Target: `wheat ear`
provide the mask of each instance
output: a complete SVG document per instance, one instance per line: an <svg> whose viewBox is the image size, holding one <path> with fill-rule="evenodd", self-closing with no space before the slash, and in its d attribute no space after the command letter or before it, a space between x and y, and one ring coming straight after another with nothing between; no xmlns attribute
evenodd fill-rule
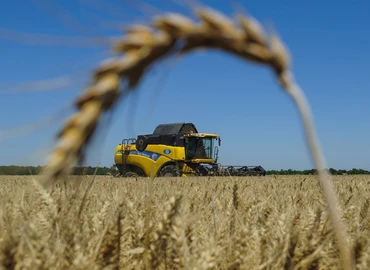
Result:
<svg viewBox="0 0 370 270"><path fill-rule="evenodd" d="M280 84L292 98L298 108L302 118L309 148L315 165L318 170L319 178L334 226L343 263L344 269L351 269L353 265L353 257L346 245L347 235L345 228L340 219L341 213L337 206L337 201L331 181L315 135L315 131L308 104L303 93L296 84L289 68L290 58L286 49L277 36L266 36L258 22L251 18L244 15L239 15L237 24L214 10L204 8L196 11L201 22L197 23L179 14L170 14L153 19L153 28L142 26L134 26L128 29L126 37L114 44L114 51L123 56L103 64L94 72L93 81L86 91L76 102L78 112L69 119L58 136L59 143L49 158L43 173L45 186L50 182L56 180L59 176L68 174L73 166L82 159L83 150L87 145L96 128L101 115L113 107L120 95L120 81L123 80L125 89L134 89L150 65L173 52L183 54L199 48L219 49L255 63L265 64L273 69Z"/></svg>

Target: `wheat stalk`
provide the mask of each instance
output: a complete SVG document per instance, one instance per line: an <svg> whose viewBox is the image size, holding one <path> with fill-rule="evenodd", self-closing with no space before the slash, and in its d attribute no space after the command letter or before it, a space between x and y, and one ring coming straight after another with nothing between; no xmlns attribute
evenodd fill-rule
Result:
<svg viewBox="0 0 370 270"><path fill-rule="evenodd" d="M114 51L122 56L104 63L95 70L91 84L76 102L78 112L69 119L58 135L59 143L50 156L43 172L44 179L43 183L45 187L58 178L67 174L75 164L83 159L83 151L92 136L103 113L111 109L118 100L121 94L120 87L123 80L125 90L135 89L148 68L160 59L173 53L184 54L199 48L218 49L232 54L255 63L263 64L273 69L279 83L292 98L297 106L302 119L307 141L315 166L318 170L318 176L328 207L331 219L334 225L344 269L351 269L353 265L353 256L347 246L348 237L344 226L341 221L341 212L337 207L337 201L331 181L317 140L309 106L302 91L297 85L289 68L290 60L287 50L276 35L267 36L257 21L244 15L239 15L236 23L216 11L205 8L195 10L201 22L197 23L179 14L170 14L155 18L152 23L152 28L144 26L134 26L128 29L126 37L114 44Z"/></svg>

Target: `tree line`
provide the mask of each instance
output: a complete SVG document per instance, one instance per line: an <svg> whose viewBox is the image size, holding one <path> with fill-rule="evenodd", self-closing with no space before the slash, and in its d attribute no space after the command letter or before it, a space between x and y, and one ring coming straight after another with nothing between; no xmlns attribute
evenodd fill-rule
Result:
<svg viewBox="0 0 370 270"><path fill-rule="evenodd" d="M36 175L40 174L43 168L42 166L23 166L12 165L8 166L0 166L0 175ZM84 167L75 167L72 171L71 175L94 175L96 170L96 175L101 175L114 174L118 172L116 168L112 166L113 167L107 168L109 167L96 167L88 166Z"/></svg>
<svg viewBox="0 0 370 270"><path fill-rule="evenodd" d="M9 166L0 166L0 175L36 175L41 173L43 166L23 166L11 165ZM93 175L96 170L96 175L105 175L110 174L114 175L119 172L115 166L109 167L97 167L88 166L84 167L75 167L71 174L74 175ZM295 170L289 169L285 170L281 169L282 170L266 170L266 175L311 175L316 174L316 169L304 170ZM333 175L369 175L370 171L355 168L348 170L329 168L330 173Z"/></svg>

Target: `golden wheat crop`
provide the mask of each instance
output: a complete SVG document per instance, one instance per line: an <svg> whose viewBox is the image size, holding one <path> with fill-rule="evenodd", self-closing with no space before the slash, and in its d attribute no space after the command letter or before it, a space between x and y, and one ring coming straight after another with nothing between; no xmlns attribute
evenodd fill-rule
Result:
<svg viewBox="0 0 370 270"><path fill-rule="evenodd" d="M355 262L362 269L367 269L367 208L369 202L362 191L368 189L367 178L337 178L333 185L317 140L309 106L290 69L290 57L285 46L276 35L267 35L257 21L241 13L234 21L213 10L199 7L195 11L198 22L178 14L161 15L151 20L151 26L131 26L124 37L113 43L113 48L118 57L98 65L92 75L92 80L75 103L77 111L63 126L58 135L58 141L45 166L42 177L35 181L30 178L9 178L1 182L1 261L3 268L34 269L66 268L81 269L119 268L126 269L183 269L330 269L343 267L350 270ZM132 91L140 82L149 67L165 57L184 54L199 48L218 49L249 61L265 65L273 69L279 83L297 106L302 122L313 162L318 172L319 184L311 177L246 178L178 179L117 179L102 176L91 183L88 178L67 177L74 165L81 161L102 115L113 108L123 93L120 88ZM53 185L49 192L42 188ZM338 203L334 189L338 190Z"/></svg>
<svg viewBox="0 0 370 270"><path fill-rule="evenodd" d="M129 179L102 176L94 178L86 176L72 176L54 186L51 193L46 192L33 176L5 176L0 179L0 264L3 269L292 269L341 269L339 256L331 222L328 216L319 185L314 176L282 176L219 178L158 178L151 180L147 178ZM369 202L370 176L335 176L333 180L351 237L355 242L355 258L358 269L368 269L370 265L370 246L368 242L370 230Z"/></svg>
<svg viewBox="0 0 370 270"><path fill-rule="evenodd" d="M266 32L256 20L239 12L236 20L232 20L221 13L208 7L195 7L194 11L199 20L198 22L180 14L173 13L158 16L151 20L151 27L147 25L132 25L128 27L126 35L111 46L117 54L116 58L107 60L96 68L92 75L92 79L86 90L75 102L78 111L68 119L58 134L58 143L50 155L44 169L42 183L46 187L60 178L69 174L76 163L83 160L84 151L95 131L103 114L113 108L122 94L121 87L131 91L136 88L149 68L164 58L175 55L182 55L201 48L216 49L233 54L242 59L267 66L274 71L278 82L295 103L301 118L312 159L318 172L318 177L333 225L343 263L345 269L350 269L354 267L352 243L347 243L349 239L346 226L341 222L342 212L337 206L338 202L334 192L333 186L317 139L309 105L302 90L296 83L290 67L290 56L285 46L276 35L267 35Z"/></svg>

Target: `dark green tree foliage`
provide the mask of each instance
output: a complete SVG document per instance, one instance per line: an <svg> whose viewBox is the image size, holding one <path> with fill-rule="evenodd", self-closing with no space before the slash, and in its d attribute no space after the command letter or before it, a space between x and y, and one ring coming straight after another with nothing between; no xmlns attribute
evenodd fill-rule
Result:
<svg viewBox="0 0 370 270"><path fill-rule="evenodd" d="M33 166L20 166L13 165L9 166L0 166L0 175L36 175L40 173L42 167L40 166L35 167Z"/></svg>
<svg viewBox="0 0 370 270"><path fill-rule="evenodd" d="M21 166L11 165L9 166L0 166L0 175L39 175L42 169L42 166ZM85 174L89 175L93 175L97 167L93 167L89 166L87 167L75 167L72 174L75 175L81 175ZM113 166L109 168L107 167L99 167L96 173L98 175L103 175L112 174L112 175L118 172L114 166Z"/></svg>

